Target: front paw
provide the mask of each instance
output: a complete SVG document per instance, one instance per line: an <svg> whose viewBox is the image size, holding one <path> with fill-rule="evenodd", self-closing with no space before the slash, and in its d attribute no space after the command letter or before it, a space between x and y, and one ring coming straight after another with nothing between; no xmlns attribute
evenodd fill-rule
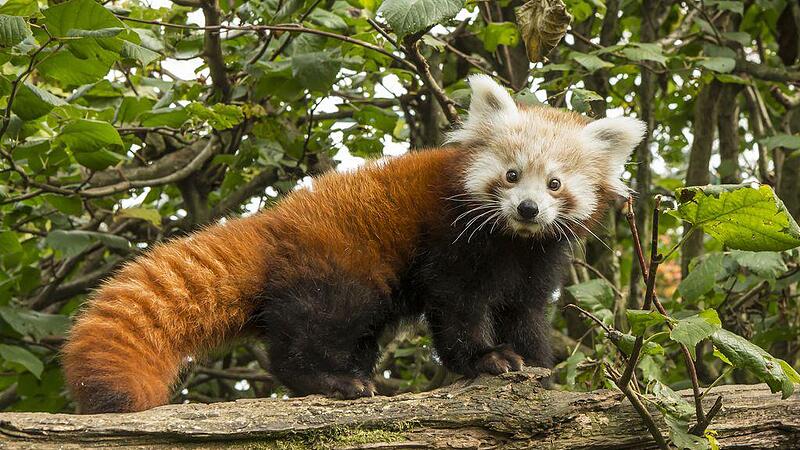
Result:
<svg viewBox="0 0 800 450"><path fill-rule="evenodd" d="M521 371L523 364L523 358L507 346L502 346L485 354L476 361L475 370L480 373L486 373L494 375L498 375L512 371Z"/></svg>

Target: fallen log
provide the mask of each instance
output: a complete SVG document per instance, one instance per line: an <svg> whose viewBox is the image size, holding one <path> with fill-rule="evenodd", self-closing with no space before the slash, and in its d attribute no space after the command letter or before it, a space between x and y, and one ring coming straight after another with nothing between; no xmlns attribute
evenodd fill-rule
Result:
<svg viewBox="0 0 800 450"><path fill-rule="evenodd" d="M342 401L315 396L285 399L250 399L227 403L170 405L132 414L78 415L37 413L0 413L0 449L148 448L153 449L214 448L291 449L316 448L366 449L471 448L624 449L647 449L655 447L640 418L620 393L606 390L587 393L556 391L542 388L540 381L547 373L544 369L527 369L523 372L459 382L448 387L425 393ZM712 424L722 448L753 449L787 449L800 447L800 395L796 394L785 400L770 392L766 385L735 385L715 388L715 393L723 395L724 405ZM653 412L666 434L666 427L654 408Z"/></svg>

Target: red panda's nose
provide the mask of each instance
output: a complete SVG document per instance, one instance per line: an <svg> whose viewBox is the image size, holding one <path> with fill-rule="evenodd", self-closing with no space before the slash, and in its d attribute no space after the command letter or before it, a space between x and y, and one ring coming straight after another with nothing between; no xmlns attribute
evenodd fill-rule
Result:
<svg viewBox="0 0 800 450"><path fill-rule="evenodd" d="M525 199L517 206L517 211L522 218L526 220L530 220L534 219L537 215L539 211L538 205L533 201L529 199Z"/></svg>

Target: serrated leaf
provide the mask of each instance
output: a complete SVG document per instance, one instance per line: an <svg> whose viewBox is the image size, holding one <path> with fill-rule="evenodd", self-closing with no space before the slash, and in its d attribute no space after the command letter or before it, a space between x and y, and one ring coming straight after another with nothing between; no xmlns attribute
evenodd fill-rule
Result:
<svg viewBox="0 0 800 450"><path fill-rule="evenodd" d="M123 143L116 129L110 123L94 120L82 119L71 122L63 126L57 138L69 147L73 152L80 153L86 153L110 146L117 146L121 147Z"/></svg>
<svg viewBox="0 0 800 450"><path fill-rule="evenodd" d="M385 19L395 33L399 35L406 35L416 33L436 24L454 17L464 6L464 0L384 0L377 12Z"/></svg>
<svg viewBox="0 0 800 450"><path fill-rule="evenodd" d="M572 58L591 73L603 68L613 67L613 64L603 60L595 55L582 53L578 52L574 52L570 54Z"/></svg>
<svg viewBox="0 0 800 450"><path fill-rule="evenodd" d="M710 57L702 59L698 62L699 65L704 67L715 72L722 73L728 73L732 71L735 67L736 62L735 59L726 57Z"/></svg>
<svg viewBox="0 0 800 450"><path fill-rule="evenodd" d="M780 359L776 358L760 347L750 342L744 338L726 330L720 329L712 335L712 341L720 353L724 355L734 367L747 370L769 386L772 392L781 392L784 399L789 397L794 391L794 382L797 377L795 372L787 373L784 367L789 365Z"/></svg>
<svg viewBox="0 0 800 450"><path fill-rule="evenodd" d="M123 23L109 11L94 0L70 0L63 3L57 4L43 11L45 18L44 22L51 34L58 37L68 37L71 30L99 30L111 28L125 28Z"/></svg>
<svg viewBox="0 0 800 450"><path fill-rule="evenodd" d="M759 251L782 251L800 246L800 228L788 212L784 205L769 186L752 187L748 185L724 185L718 186L687 187L676 190L679 206L674 215L699 227L723 244L733 249Z"/></svg>
<svg viewBox="0 0 800 450"><path fill-rule="evenodd" d="M678 291L683 299L693 303L705 294L712 290L718 281L726 278L736 270L736 267L726 260L724 255L720 253L713 253L701 259L693 266L691 266L688 274L681 282L678 287Z"/></svg>
<svg viewBox="0 0 800 450"><path fill-rule="evenodd" d="M0 47L11 47L16 45L33 35L29 26L23 17L4 15L0 15Z"/></svg>
<svg viewBox="0 0 800 450"><path fill-rule="evenodd" d="M695 412L695 408L690 404L679 394L667 386L656 380L652 391L656 400L656 404L663 413L672 417L686 420L690 419Z"/></svg>
<svg viewBox="0 0 800 450"><path fill-rule="evenodd" d="M5 361L20 365L33 374L36 378L40 378L43 370L44 370L44 365L38 357L29 351L22 347L0 344L0 357Z"/></svg>
<svg viewBox="0 0 800 450"><path fill-rule="evenodd" d="M145 66L159 58L160 54L137 44L132 43L128 41L123 41L122 50L120 53L123 57L136 60L143 66Z"/></svg>
<svg viewBox="0 0 800 450"><path fill-rule="evenodd" d="M565 288L572 296L576 301L578 305L592 313L596 316L603 322L610 325L613 324L613 314L611 310L614 299L614 294L612 288L606 281L598 279L594 279L589 281L569 286Z"/></svg>
<svg viewBox="0 0 800 450"><path fill-rule="evenodd" d="M123 237L111 234L98 232L79 230L54 230L47 234L45 242L54 249L60 252L66 257L74 256L80 253L94 243L101 242L109 247L116 248L126 249L130 247L129 241Z"/></svg>
<svg viewBox="0 0 800 450"><path fill-rule="evenodd" d="M14 113L24 120L32 120L48 114L54 107L67 104L64 100L43 89L39 88L32 84L26 82L19 89L14 103L12 109Z"/></svg>
<svg viewBox="0 0 800 450"><path fill-rule="evenodd" d="M668 416L663 417L669 428L669 437L675 447L684 450L705 450L709 448L709 444L706 438L693 435L689 433L688 420Z"/></svg>
<svg viewBox="0 0 800 450"><path fill-rule="evenodd" d="M781 253L775 252L759 252L737 251L732 251L729 256L740 266L745 268L763 278L768 278L773 279L788 270Z"/></svg>
<svg viewBox="0 0 800 450"><path fill-rule="evenodd" d="M328 92L331 88L342 65L342 61L340 52L327 50L296 55L291 58L292 76L296 77L299 82L307 88L321 92Z"/></svg>
<svg viewBox="0 0 800 450"><path fill-rule="evenodd" d="M37 341L46 336L55 335L63 335L69 327L71 322L68 316L57 314L48 314L6 306L0 307L0 317L13 329L22 336L28 336L33 338Z"/></svg>
<svg viewBox="0 0 800 450"><path fill-rule="evenodd" d="M634 335L638 336L643 334L647 328L664 323L666 320L663 315L656 311L649 311L634 309L628 309L626 312L628 322L631 328L630 332Z"/></svg>
<svg viewBox="0 0 800 450"><path fill-rule="evenodd" d="M686 346L691 354L692 358L696 358L695 351L695 346L701 341L709 337L717 331L721 329L721 322L716 311L708 309L692 316L679 320L674 326L670 334L671 339Z"/></svg>

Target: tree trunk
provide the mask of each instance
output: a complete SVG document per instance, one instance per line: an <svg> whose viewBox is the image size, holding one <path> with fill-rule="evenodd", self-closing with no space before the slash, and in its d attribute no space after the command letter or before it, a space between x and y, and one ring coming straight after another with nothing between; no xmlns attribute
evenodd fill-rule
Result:
<svg viewBox="0 0 800 450"><path fill-rule="evenodd" d="M720 91L720 82L714 81L710 84L702 87L695 101L692 132L693 140L690 151L686 179L686 186L708 185L710 180L709 167L716 127L717 111L717 103ZM698 232L693 234L687 238L681 249L681 267L682 279L687 276L689 263L695 258L703 253L703 234ZM684 222L684 235L691 232L691 226L688 222Z"/></svg>
<svg viewBox="0 0 800 450"><path fill-rule="evenodd" d="M242 400L231 403L171 405L140 413L83 416L39 413L0 413L0 448L11 449L143 448L155 449L202 448L334 448L359 449L480 448L617 449L646 449L655 447L641 420L620 393L608 390L585 393L543 390L539 381L547 372L542 369L528 369L524 372L460 382L445 388L425 393L347 401L332 400L316 396L303 398ZM711 426L723 448L753 449L788 448L795 446L800 430L800 394L783 401L763 385L721 386L714 391L724 396L724 406ZM667 428L653 409L663 431Z"/></svg>

